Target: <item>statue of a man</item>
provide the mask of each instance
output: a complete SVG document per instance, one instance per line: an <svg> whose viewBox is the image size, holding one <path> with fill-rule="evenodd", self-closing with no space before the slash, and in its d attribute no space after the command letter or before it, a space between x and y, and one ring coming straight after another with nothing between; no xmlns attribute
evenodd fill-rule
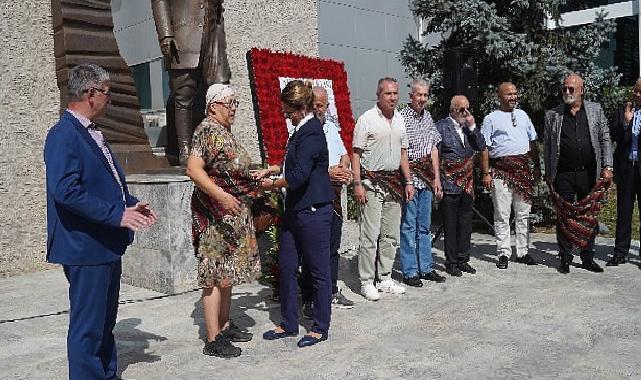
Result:
<svg viewBox="0 0 641 380"><path fill-rule="evenodd" d="M165 68L169 74L173 103L168 107L174 107L173 111L180 165L185 165L189 153L193 128L201 120L192 120L194 104L199 104L204 102L194 102L200 88L206 88L215 83L229 84L231 74L226 54L226 43L223 14L223 0L152 0L152 7L161 50L164 57Z"/></svg>

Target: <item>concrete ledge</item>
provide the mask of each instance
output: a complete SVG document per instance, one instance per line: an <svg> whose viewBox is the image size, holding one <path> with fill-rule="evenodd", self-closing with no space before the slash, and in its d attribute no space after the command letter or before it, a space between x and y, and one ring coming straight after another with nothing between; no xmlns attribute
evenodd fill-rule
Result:
<svg viewBox="0 0 641 380"><path fill-rule="evenodd" d="M128 176L127 180L130 192L142 201L149 202L159 217L157 224L148 230L137 233L134 241L123 258L123 270L122 281L127 284L142 287L164 293L182 292L197 287L196 275L197 265L191 240L191 220L190 201L193 190L193 185L190 179L183 175L161 174L142 174Z"/></svg>

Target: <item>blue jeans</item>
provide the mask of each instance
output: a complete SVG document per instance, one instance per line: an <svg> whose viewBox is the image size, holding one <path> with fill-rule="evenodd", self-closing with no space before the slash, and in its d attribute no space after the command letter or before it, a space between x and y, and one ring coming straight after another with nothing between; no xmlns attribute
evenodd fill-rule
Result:
<svg viewBox="0 0 641 380"><path fill-rule="evenodd" d="M433 261L432 252L431 220L432 202L433 194L429 188L417 189L413 199L403 205L401 220L400 235L400 258L403 275L406 278L417 276L420 273L428 273L432 271L432 265Z"/></svg>

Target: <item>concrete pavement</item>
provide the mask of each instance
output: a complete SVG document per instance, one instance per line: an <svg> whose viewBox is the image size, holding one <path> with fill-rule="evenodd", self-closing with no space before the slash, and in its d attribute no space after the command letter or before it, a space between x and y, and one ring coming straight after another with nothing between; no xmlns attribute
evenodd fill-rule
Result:
<svg viewBox="0 0 641 380"><path fill-rule="evenodd" d="M357 303L353 310L334 310L329 340L311 348L299 349L294 338L272 342L262 341L261 334L280 320L279 305L269 300L270 290L256 283L234 288L233 318L237 325L247 328L256 335L252 342L239 344L244 354L237 359L226 360L202 355L204 322L197 292L157 299L158 292L122 285L121 300L134 301L121 305L116 329L121 377L125 379L446 379L641 379L639 360L641 356L641 271L638 267L637 242L633 250L632 262L597 275L573 266L569 275L558 274L554 235L534 234L532 254L542 265L529 267L511 262L508 270L500 271L495 267L494 245L492 236L475 234L471 264L478 269L478 274L449 279L443 284L428 283L422 288L411 288L402 296L384 295L378 303L367 302L359 295L355 256L342 257L339 279L344 280L344 292ZM0 324L0 379L64 379L67 373L65 343L67 314L60 314ZM0 320L30 317L64 311L68 307L66 281L60 269L0 279ZM598 239L596 262L603 265L612 245L612 240ZM437 269L442 269L442 244L436 243Z"/></svg>

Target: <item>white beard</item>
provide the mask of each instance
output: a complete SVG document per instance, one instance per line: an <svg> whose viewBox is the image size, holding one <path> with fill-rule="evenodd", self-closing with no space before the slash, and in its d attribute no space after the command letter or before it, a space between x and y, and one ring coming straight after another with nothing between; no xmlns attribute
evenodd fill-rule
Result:
<svg viewBox="0 0 641 380"><path fill-rule="evenodd" d="M574 104L577 100L577 96L576 96L572 94L563 94L563 99L565 103L565 104L569 105Z"/></svg>

